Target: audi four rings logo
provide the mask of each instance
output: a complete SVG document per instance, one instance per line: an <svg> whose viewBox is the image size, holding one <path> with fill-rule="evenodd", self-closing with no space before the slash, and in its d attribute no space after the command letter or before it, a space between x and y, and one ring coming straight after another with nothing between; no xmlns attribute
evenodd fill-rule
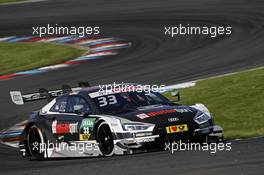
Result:
<svg viewBox="0 0 264 175"><path fill-rule="evenodd" d="M176 118L169 118L168 121L170 122L174 122L179 121L179 118L175 117Z"/></svg>

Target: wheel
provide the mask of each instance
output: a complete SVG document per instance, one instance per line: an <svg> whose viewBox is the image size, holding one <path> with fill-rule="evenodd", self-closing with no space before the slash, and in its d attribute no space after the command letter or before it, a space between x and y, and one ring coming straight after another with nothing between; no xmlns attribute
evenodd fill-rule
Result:
<svg viewBox="0 0 264 175"><path fill-rule="evenodd" d="M42 132L37 126L33 125L33 127L32 125L28 131L27 138L27 144L28 150L30 154L31 158L35 159L40 160L44 159L44 152L46 151L42 149L45 148L46 145L45 145L43 133Z"/></svg>
<svg viewBox="0 0 264 175"><path fill-rule="evenodd" d="M97 132L97 141L99 144L99 148L103 156L111 156L113 154L114 146L113 138L112 133L109 126L106 122L102 122L98 127Z"/></svg>

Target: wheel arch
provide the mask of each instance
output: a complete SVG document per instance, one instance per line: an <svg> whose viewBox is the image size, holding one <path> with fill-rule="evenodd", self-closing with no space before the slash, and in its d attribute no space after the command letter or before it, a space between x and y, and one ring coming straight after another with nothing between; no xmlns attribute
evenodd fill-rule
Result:
<svg viewBox="0 0 264 175"><path fill-rule="evenodd" d="M24 129L21 135L20 136L20 140L19 138L20 142L19 145L23 145L25 150L26 150L26 155L32 156L30 154L30 152L28 146L27 140L27 136L29 129L36 123L34 122L29 122Z"/></svg>
<svg viewBox="0 0 264 175"><path fill-rule="evenodd" d="M28 123L24 129L20 137L20 144L18 145L24 145L24 149L26 150L26 155L31 156L33 156L30 153L28 143L27 137L28 139L28 133L32 126L36 126L39 130L40 129L43 136L44 141L45 143L46 137L45 132L41 129L36 121L32 121Z"/></svg>
<svg viewBox="0 0 264 175"><path fill-rule="evenodd" d="M101 123L106 122L107 123L105 120L102 119L100 119L95 123L95 125L94 125L94 135L95 135L95 139L97 140L97 132L98 132L98 128ZM109 124L108 124L109 125ZM109 126L110 127L110 126Z"/></svg>
<svg viewBox="0 0 264 175"><path fill-rule="evenodd" d="M23 142L28 138L26 137L30 128L34 125L35 125L35 122L29 122L25 127L21 135L20 136L20 142Z"/></svg>
<svg viewBox="0 0 264 175"><path fill-rule="evenodd" d="M113 129L109 123L108 121L107 123L107 121L103 119L100 119L95 123L94 128L95 139L97 140L97 136L98 128L99 127L101 123L105 122L109 127L112 133L113 138L115 139L117 137L116 134Z"/></svg>

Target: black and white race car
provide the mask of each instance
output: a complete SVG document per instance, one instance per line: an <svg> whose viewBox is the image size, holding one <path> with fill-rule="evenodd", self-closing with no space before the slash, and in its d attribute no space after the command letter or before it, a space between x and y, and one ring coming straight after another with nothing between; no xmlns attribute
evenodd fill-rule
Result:
<svg viewBox="0 0 264 175"><path fill-rule="evenodd" d="M19 147L24 157L30 157L38 159L58 157L108 156L115 155L131 154L140 151L144 151L155 148L164 148L164 143L174 141L197 142L204 142L213 139L219 140L223 139L223 129L215 124L207 108L201 104L197 104L190 106L177 104L170 101L158 92L148 91L130 91L138 88L142 85L127 84L129 88L123 89L116 89L102 88L98 86L91 87L86 83L80 83L78 87L73 88L64 85L62 89L51 91L42 88L36 93L22 95L20 91L14 91L10 92L12 100L15 104L20 105L30 101L48 99L50 102L38 111L32 112L20 137L20 142Z"/></svg>

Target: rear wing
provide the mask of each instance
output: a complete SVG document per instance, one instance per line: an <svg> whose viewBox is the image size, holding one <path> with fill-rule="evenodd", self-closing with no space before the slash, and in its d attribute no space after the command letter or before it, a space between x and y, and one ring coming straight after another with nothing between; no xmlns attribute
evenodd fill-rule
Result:
<svg viewBox="0 0 264 175"><path fill-rule="evenodd" d="M71 87L68 85L63 85L61 89L53 90L50 91L44 88L40 88L38 92L36 92L28 94L22 94L21 91L10 91L10 94L12 102L17 105L22 105L26 102L34 101L38 100L42 100L46 99L49 101L53 100L52 99L67 93L80 90L84 87L90 87L90 84L87 82L79 82L77 87Z"/></svg>

